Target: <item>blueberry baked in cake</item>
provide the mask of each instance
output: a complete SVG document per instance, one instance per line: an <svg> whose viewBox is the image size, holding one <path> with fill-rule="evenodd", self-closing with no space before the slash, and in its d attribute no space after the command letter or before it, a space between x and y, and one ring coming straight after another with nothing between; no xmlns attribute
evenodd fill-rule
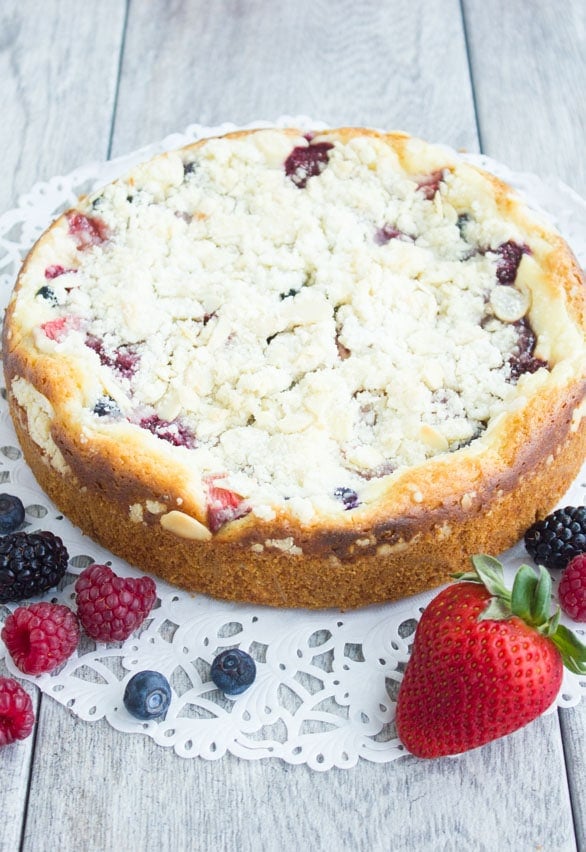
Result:
<svg viewBox="0 0 586 852"><path fill-rule="evenodd" d="M228 599L294 607L354 607L404 596L441 584L476 552L500 553L563 496L585 456L585 282L568 246L503 184L446 149L403 135L348 128L309 134L294 129L245 131L203 141L154 158L62 215L33 247L20 274L4 321L4 365L10 410L26 458L42 487L85 533L131 563L184 588Z"/></svg>

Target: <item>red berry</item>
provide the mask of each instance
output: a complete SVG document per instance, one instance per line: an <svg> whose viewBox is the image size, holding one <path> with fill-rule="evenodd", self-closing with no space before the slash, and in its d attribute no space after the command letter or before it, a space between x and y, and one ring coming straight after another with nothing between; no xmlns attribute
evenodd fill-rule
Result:
<svg viewBox="0 0 586 852"><path fill-rule="evenodd" d="M150 612L156 600L156 586L152 578L144 577L138 579L119 577L107 565L93 564L81 573L75 585L77 600L78 615L85 632L94 640L103 642L124 641L141 625Z"/></svg>
<svg viewBox="0 0 586 852"><path fill-rule="evenodd" d="M67 606L43 602L17 608L6 620L1 636L16 666L24 673L36 675L52 671L68 659L76 649L80 634L79 626L76 615Z"/></svg>
<svg viewBox="0 0 586 852"><path fill-rule="evenodd" d="M575 621L586 622L586 552L574 557L563 572L558 591L559 600L562 610Z"/></svg>
<svg viewBox="0 0 586 852"><path fill-rule="evenodd" d="M209 528L214 534L226 523L243 517L250 512L251 508L242 497L233 491L215 484L213 477L208 477L206 481L207 487L207 520Z"/></svg>
<svg viewBox="0 0 586 852"><path fill-rule="evenodd" d="M69 229L69 234L74 238L78 250L84 251L94 246L99 245L105 242L109 239L110 233L109 228L103 220L97 217L90 217L76 211L72 211L67 214Z"/></svg>
<svg viewBox="0 0 586 852"><path fill-rule="evenodd" d="M35 719L31 699L28 693L12 678L0 677L0 746L11 744L16 740L24 739L29 736L33 728Z"/></svg>

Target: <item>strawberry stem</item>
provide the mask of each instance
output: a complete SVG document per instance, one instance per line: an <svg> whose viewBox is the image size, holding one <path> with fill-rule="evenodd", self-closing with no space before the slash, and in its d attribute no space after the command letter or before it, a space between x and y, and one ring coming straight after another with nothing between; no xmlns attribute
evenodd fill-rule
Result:
<svg viewBox="0 0 586 852"><path fill-rule="evenodd" d="M506 620L515 615L541 634L550 638L560 653L563 663L570 671L581 675L586 674L586 645L568 628L560 622L560 607L551 615L552 591L552 582L548 571L541 565L538 569L538 575L530 565L521 565L515 576L511 591L505 585L503 566L496 558L483 554L476 554L471 559L474 571L455 574L455 578L461 581L477 583L485 586L491 596L486 608L480 616L478 620Z"/></svg>

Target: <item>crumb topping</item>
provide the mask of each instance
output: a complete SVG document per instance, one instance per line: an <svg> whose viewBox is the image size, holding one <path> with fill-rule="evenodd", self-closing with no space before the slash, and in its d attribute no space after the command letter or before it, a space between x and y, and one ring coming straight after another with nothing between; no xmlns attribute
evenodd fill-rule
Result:
<svg viewBox="0 0 586 852"><path fill-rule="evenodd" d="M99 373L98 389L86 390L87 428L107 429L124 419L178 451L208 489L211 528L253 510L266 519L284 501L303 519L317 509L351 511L361 506L361 493L370 481L471 443L508 404L522 374L550 367L534 355L537 341L529 319L531 292L518 281L518 270L532 259L527 237L497 213L488 183L438 149L417 170L408 170L390 145L380 139L358 136L344 142L323 132L312 138L269 130L238 138L211 140L197 148L160 156L86 201L65 219L21 286L27 292L26 319L39 349L77 358Z"/></svg>

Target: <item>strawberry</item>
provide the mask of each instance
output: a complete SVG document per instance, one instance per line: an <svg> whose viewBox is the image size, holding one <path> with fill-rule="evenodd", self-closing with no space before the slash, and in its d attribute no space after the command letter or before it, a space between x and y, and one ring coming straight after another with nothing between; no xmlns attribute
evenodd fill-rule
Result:
<svg viewBox="0 0 586 852"><path fill-rule="evenodd" d="M551 616L551 579L546 569L540 566L538 575L528 565L520 566L511 591L505 587L502 565L492 557L480 555L472 558L474 572L456 575L461 581L441 591L425 609L417 629L411 656L398 695L396 722L398 737L414 755L428 758L456 754L475 748L517 730L542 714L555 700L561 685L564 665L578 674L586 674L586 648L570 630L559 623L559 610Z"/></svg>

